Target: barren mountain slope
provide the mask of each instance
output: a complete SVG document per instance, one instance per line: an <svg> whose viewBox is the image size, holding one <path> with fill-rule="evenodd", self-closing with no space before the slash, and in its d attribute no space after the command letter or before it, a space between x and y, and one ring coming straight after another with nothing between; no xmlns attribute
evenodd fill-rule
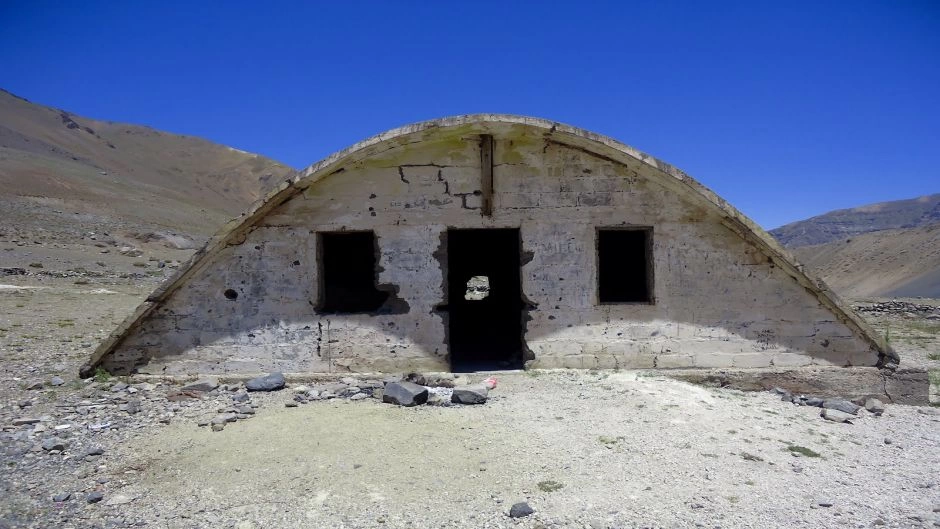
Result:
<svg viewBox="0 0 940 529"><path fill-rule="evenodd" d="M879 231L856 235L825 244L806 246L791 249L800 261L822 278L841 295L850 298L860 298L874 296L927 297L940 297L940 222L922 227Z"/></svg>
<svg viewBox="0 0 940 529"><path fill-rule="evenodd" d="M182 233L200 239L212 233L228 219L238 214L263 193L263 189L292 171L289 167L261 156L243 152L198 138L165 133L147 127L99 121L76 116L62 110L41 106L0 90L0 208L4 211L5 225L27 230L31 227L54 232L76 223L113 231L151 229Z"/></svg>
<svg viewBox="0 0 940 529"><path fill-rule="evenodd" d="M902 228L915 228L940 222L940 193L911 199L877 203L849 209L836 210L801 221L795 222L772 230L769 232L783 244L791 248L835 242L863 233Z"/></svg>

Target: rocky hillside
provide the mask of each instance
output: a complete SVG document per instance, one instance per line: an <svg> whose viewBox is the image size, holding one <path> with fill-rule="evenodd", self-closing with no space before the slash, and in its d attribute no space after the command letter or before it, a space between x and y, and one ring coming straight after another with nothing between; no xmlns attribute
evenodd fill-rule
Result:
<svg viewBox="0 0 940 529"><path fill-rule="evenodd" d="M801 263L821 277L842 296L850 298L862 298L875 296L896 297L923 297L940 298L940 222L928 226L879 231L857 235L825 244L806 246L791 249Z"/></svg>
<svg viewBox="0 0 940 529"><path fill-rule="evenodd" d="M940 223L940 193L912 199L878 203L849 209L836 210L808 219L792 223L770 231L773 236L786 246L792 248L829 243L852 237L859 234L904 228L915 228Z"/></svg>
<svg viewBox="0 0 940 529"><path fill-rule="evenodd" d="M292 168L261 156L236 150L201 139L158 131L147 127L89 119L61 110L35 104L0 89L0 207L4 212L4 235L20 239L53 237L56 232L67 239L72 226L103 231L156 233L199 240L211 234L225 221L238 214L262 194L264 189L287 175Z"/></svg>

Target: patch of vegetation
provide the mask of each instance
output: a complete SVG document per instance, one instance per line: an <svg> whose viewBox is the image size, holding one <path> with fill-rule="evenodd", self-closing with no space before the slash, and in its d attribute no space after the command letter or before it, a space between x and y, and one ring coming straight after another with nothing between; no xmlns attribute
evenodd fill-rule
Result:
<svg viewBox="0 0 940 529"><path fill-rule="evenodd" d="M756 455L745 452L741 452L740 454L743 459L748 461L763 462L763 458L760 457Z"/></svg>
<svg viewBox="0 0 940 529"><path fill-rule="evenodd" d="M603 445L608 448L612 448L618 444L621 441L625 440L625 436L618 436L616 437L604 436L603 435L598 437L598 441Z"/></svg>
<svg viewBox="0 0 940 529"><path fill-rule="evenodd" d="M112 377L112 375L102 367L99 367L95 369L94 380L97 382L108 382Z"/></svg>
<svg viewBox="0 0 940 529"><path fill-rule="evenodd" d="M541 481L536 485L541 491L546 492L553 492L559 490L564 487L564 484L553 480L544 480L546 481Z"/></svg>
<svg viewBox="0 0 940 529"><path fill-rule="evenodd" d="M799 454L806 457L815 458L821 457L821 454L809 448L797 445L789 445L785 449L793 453Z"/></svg>
<svg viewBox="0 0 940 529"><path fill-rule="evenodd" d="M75 325L74 320L70 319L63 319L56 322L59 327L72 327Z"/></svg>
<svg viewBox="0 0 940 529"><path fill-rule="evenodd" d="M27 265L31 268L40 268L38 269L44 268L42 263L38 262L34 262Z"/></svg>
<svg viewBox="0 0 940 529"><path fill-rule="evenodd" d="M936 361L940 361L940 352L936 352L938 353L928 353L927 356L928 360Z"/></svg>
<svg viewBox="0 0 940 529"><path fill-rule="evenodd" d="M751 480L747 480L743 483L746 485L750 486L754 486L755 484L755 482Z"/></svg>

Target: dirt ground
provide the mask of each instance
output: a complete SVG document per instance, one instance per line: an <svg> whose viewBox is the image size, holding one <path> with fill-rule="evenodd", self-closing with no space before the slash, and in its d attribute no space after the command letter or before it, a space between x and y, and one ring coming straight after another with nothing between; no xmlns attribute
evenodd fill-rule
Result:
<svg viewBox="0 0 940 529"><path fill-rule="evenodd" d="M195 402L171 402L166 398L175 387L164 384L151 389L132 380L77 381L76 372L96 345L154 287L157 276L60 277L38 274L0 277L0 425L0 528L15 527L466 527L931 527L940 522L940 417L936 408L889 405L881 418L864 412L852 425L822 421L818 409L782 402L774 394L699 387L642 372L539 372L502 374L489 402L481 406L399 408L370 399L318 401L287 409L293 389L252 397L258 413L217 433L196 423L232 403L225 390ZM939 370L937 321L886 313L869 317L880 333L887 330L903 361ZM507 516L512 504L526 500L536 513L518 520ZM68 442L65 450L44 450L40 444L52 435ZM132 416L121 408L142 394L141 412ZM89 494L102 492L102 502L88 503ZM61 386L48 385L56 374L64 379ZM33 382L46 382L40 389L27 389ZM13 425L25 417L39 422Z"/></svg>

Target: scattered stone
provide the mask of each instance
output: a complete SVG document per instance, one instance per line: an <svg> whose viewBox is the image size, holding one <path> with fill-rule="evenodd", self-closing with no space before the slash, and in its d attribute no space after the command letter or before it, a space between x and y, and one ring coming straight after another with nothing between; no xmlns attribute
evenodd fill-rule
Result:
<svg viewBox="0 0 940 529"><path fill-rule="evenodd" d="M123 382L118 382L111 386L110 391L113 392L119 392L125 390L128 386L129 385Z"/></svg>
<svg viewBox="0 0 940 529"><path fill-rule="evenodd" d="M254 415L255 411L252 407L248 406L241 406L236 409L237 414L250 415Z"/></svg>
<svg viewBox="0 0 940 529"><path fill-rule="evenodd" d="M34 424L40 422L40 419L31 417L23 417L25 418L14 419L12 423L14 426L18 426Z"/></svg>
<svg viewBox="0 0 940 529"><path fill-rule="evenodd" d="M818 501L817 504L821 507L826 507L824 508L832 507L833 505L832 501L826 500L821 500L823 501Z"/></svg>
<svg viewBox="0 0 940 529"><path fill-rule="evenodd" d="M26 389L29 390L34 390L41 389L44 387L44 383L41 381L35 381L27 385Z"/></svg>
<svg viewBox="0 0 940 529"><path fill-rule="evenodd" d="M874 398L870 398L865 401L864 407L867 411L877 416L882 415L885 410L884 404L878 399Z"/></svg>
<svg viewBox="0 0 940 529"><path fill-rule="evenodd" d="M238 402L247 402L250 398L249 394L246 392L242 391L237 393L232 396L233 401Z"/></svg>
<svg viewBox="0 0 940 529"><path fill-rule="evenodd" d="M119 409L125 411L129 414L138 414L141 410L141 401L138 399L130 399L126 404L119 406Z"/></svg>
<svg viewBox="0 0 940 529"><path fill-rule="evenodd" d="M221 431L224 430L225 424L226 423L213 423L211 426L211 430L215 432Z"/></svg>
<svg viewBox="0 0 940 529"><path fill-rule="evenodd" d="M304 385L300 385L292 388L292 391L297 394L309 393L310 389L308 386Z"/></svg>
<svg viewBox="0 0 940 529"><path fill-rule="evenodd" d="M110 506L123 505L131 502L135 499L134 497L122 494L118 494L109 498L105 505Z"/></svg>
<svg viewBox="0 0 940 529"><path fill-rule="evenodd" d="M86 450L84 454L86 456L99 456L104 454L104 448L99 446L95 446Z"/></svg>
<svg viewBox="0 0 940 529"><path fill-rule="evenodd" d="M66 441L60 438L56 437L48 437L42 440L41 445L42 449L46 451L64 451L68 445Z"/></svg>
<svg viewBox="0 0 940 529"><path fill-rule="evenodd" d="M184 392L189 391L196 391L206 393L217 389L219 386L218 380L211 378L196 380L198 381L185 385L180 390Z"/></svg>
<svg viewBox="0 0 940 529"><path fill-rule="evenodd" d="M98 491L94 491L87 495L86 499L87 503L92 504L97 503L103 500L104 496L103 492Z"/></svg>
<svg viewBox="0 0 940 529"><path fill-rule="evenodd" d="M465 386L454 388L451 398L451 402L461 404L466 404L470 405L477 404L482 404L486 402L488 395L488 390L485 386L479 385L481 386Z"/></svg>
<svg viewBox="0 0 940 529"><path fill-rule="evenodd" d="M855 415L861 407L848 401L840 399L827 399L822 403L822 407L828 409L837 410L844 413Z"/></svg>
<svg viewBox="0 0 940 529"><path fill-rule="evenodd" d="M53 376L50 380L50 382L49 382L51 386L60 386L65 384L65 380L58 376Z"/></svg>
<svg viewBox="0 0 940 529"><path fill-rule="evenodd" d="M808 397L804 402L805 406L822 407L824 400L820 398L816 397Z"/></svg>
<svg viewBox="0 0 940 529"><path fill-rule="evenodd" d="M383 402L409 407L426 403L428 399L428 392L427 388L411 382L400 381L396 382L388 383L385 387L383 395Z"/></svg>
<svg viewBox="0 0 940 529"><path fill-rule="evenodd" d="M248 381L245 385L248 391L273 391L281 389L287 384L284 375L281 373L273 373L260 377L258 377Z"/></svg>
<svg viewBox="0 0 940 529"><path fill-rule="evenodd" d="M223 424L231 422L235 422L237 419L236 414L232 413L223 413L225 414L220 414L215 417L209 422L214 425L217 424Z"/></svg>
<svg viewBox="0 0 940 529"><path fill-rule="evenodd" d="M851 414L834 409L830 409L826 408L821 412L820 416L827 420L834 422L841 423L847 423L851 424L851 420L855 418L855 416Z"/></svg>
<svg viewBox="0 0 940 529"><path fill-rule="evenodd" d="M889 445L893 444L893 440L889 438L885 438L884 440L884 444Z"/></svg>
<svg viewBox="0 0 940 529"><path fill-rule="evenodd" d="M68 501L71 497L71 493L67 492L62 492L64 493L59 493L53 496L53 501L56 502L63 502Z"/></svg>
<svg viewBox="0 0 940 529"><path fill-rule="evenodd" d="M290 408L298 407L298 402L294 401L288 401L285 403L285 407Z"/></svg>
<svg viewBox="0 0 940 529"><path fill-rule="evenodd" d="M534 513L534 509L531 508L527 502L520 502L511 506L509 513L510 518L522 518L530 515Z"/></svg>
<svg viewBox="0 0 940 529"><path fill-rule="evenodd" d="M348 400L355 401L366 399L369 398L369 395L360 392L353 395Z"/></svg>
<svg viewBox="0 0 940 529"><path fill-rule="evenodd" d="M917 412L925 415L932 416L936 416L940 415L940 408L917 407Z"/></svg>

